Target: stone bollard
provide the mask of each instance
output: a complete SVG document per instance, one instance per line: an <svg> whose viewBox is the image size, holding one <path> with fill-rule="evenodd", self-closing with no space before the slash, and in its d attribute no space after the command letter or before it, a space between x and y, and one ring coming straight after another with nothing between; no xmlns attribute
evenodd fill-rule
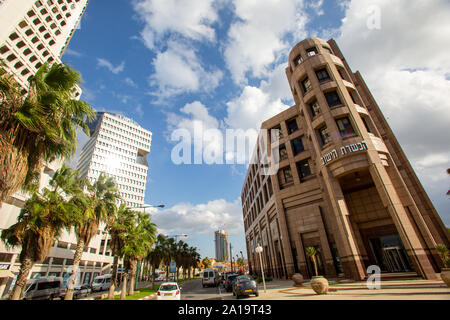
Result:
<svg viewBox="0 0 450 320"><path fill-rule="evenodd" d="M292 276L293 283L294 282L293 286L296 287L301 287L302 285L302 281L303 283L304 278L301 274L297 273Z"/></svg>

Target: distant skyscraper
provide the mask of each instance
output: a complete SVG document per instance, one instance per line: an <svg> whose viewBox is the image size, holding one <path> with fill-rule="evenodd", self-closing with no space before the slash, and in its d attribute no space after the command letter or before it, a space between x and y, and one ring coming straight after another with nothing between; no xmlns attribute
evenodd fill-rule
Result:
<svg viewBox="0 0 450 320"><path fill-rule="evenodd" d="M217 260L227 260L228 258L228 243L227 234L225 230L219 230L215 232L215 256Z"/></svg>
<svg viewBox="0 0 450 320"><path fill-rule="evenodd" d="M15 76L16 80L25 88L28 78L33 75L44 62L61 62L61 57L78 25L85 10L89 0L2 0L0 4L0 58L6 65L6 69ZM81 92L77 92L78 97Z"/></svg>
<svg viewBox="0 0 450 320"><path fill-rule="evenodd" d="M109 176L115 178L119 191L124 203L130 207L137 207L144 204L145 189L148 172L148 165L146 157L150 151L152 133L138 125L134 120L115 114L101 112L97 114L97 120L90 124L91 132L91 138L83 148L78 161L77 167L82 177L88 177L92 183L102 172Z"/></svg>

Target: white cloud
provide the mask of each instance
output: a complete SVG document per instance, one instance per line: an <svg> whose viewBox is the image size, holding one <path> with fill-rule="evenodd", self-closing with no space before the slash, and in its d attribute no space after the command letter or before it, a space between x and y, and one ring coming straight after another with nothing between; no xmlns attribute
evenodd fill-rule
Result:
<svg viewBox="0 0 450 320"><path fill-rule="evenodd" d="M119 65L118 66L114 66L111 62L107 60L102 58L98 58L97 61L97 65L100 67L105 67L111 72L114 74L118 74L123 71L125 66L125 62L123 62Z"/></svg>
<svg viewBox="0 0 450 320"><path fill-rule="evenodd" d="M448 78L450 71L450 42L445 40L450 38L450 3L445 0L426 1L426 0L415 1L413 6L406 0L389 1L381 0L359 0L345 3L346 12L341 29L341 36L336 40L351 67L355 70L360 70L374 96L427 191L441 214L448 213L442 217L449 223L448 206L445 183L447 176L445 171L450 165L450 141L447 134L450 121L450 102L444 93L450 92L450 82ZM367 22L373 13L373 8L380 9L380 29L368 28Z"/></svg>
<svg viewBox="0 0 450 320"><path fill-rule="evenodd" d="M213 234L216 230L223 229L225 222L227 226L227 230L230 235L237 234L243 234L244 231L240 198L231 202L221 199L210 201L204 204L199 204L181 203L169 208L161 210L151 210L152 221L156 223L160 233L167 234Z"/></svg>
<svg viewBox="0 0 450 320"><path fill-rule="evenodd" d="M124 79L124 82L128 85L132 87L137 87L137 84L130 78L128 77Z"/></svg>
<svg viewBox="0 0 450 320"><path fill-rule="evenodd" d="M323 0L309 0L309 3L308 1L307 6L313 10L316 14L320 16L324 14L323 7Z"/></svg>
<svg viewBox="0 0 450 320"><path fill-rule="evenodd" d="M246 83L246 78L247 72L254 77L264 77L272 64L287 54L290 49L290 43L284 39L287 35L295 39L300 39L306 36L304 28L307 20L303 10L303 0L282 0L278 1L268 0L261 0L257 1L247 0L234 0L235 12L238 20L231 25L228 34L228 41L226 45L224 54L227 65L232 75L234 81L241 84Z"/></svg>
<svg viewBox="0 0 450 320"><path fill-rule="evenodd" d="M209 114L208 108L200 102L197 101L187 104L182 108L180 110L182 114L168 113L167 122L169 131L173 131L179 129L184 129L190 132L192 143L199 149L193 149L203 153L205 149L209 150L216 155L220 155L223 160L222 151L223 153L223 143L221 125L217 119ZM221 134L214 135L212 131Z"/></svg>
<svg viewBox="0 0 450 320"><path fill-rule="evenodd" d="M196 56L196 52L193 49L179 43L169 42L167 51L158 53L156 58L152 61L156 72L151 77L150 84L158 87L158 91L153 94L161 98L168 97L186 92L211 91L217 87L223 75L221 71L217 69L207 71Z"/></svg>
<svg viewBox="0 0 450 320"><path fill-rule="evenodd" d="M254 129L259 130L262 122L272 117L288 108L289 106L282 103L280 99L271 99L270 93L265 92L260 88L250 86L246 86L239 97L227 103L227 117L224 119L227 125L232 128L245 130L248 129Z"/></svg>
<svg viewBox="0 0 450 320"><path fill-rule="evenodd" d="M155 49L155 43L169 33L176 33L188 39L213 41L215 38L215 32L211 25L215 22L218 18L214 5L215 0L191 0L187 1L181 0L166 0L162 1L154 0L139 0L134 2L134 8L140 19L146 23L141 35L146 46L150 49Z"/></svg>
<svg viewBox="0 0 450 320"><path fill-rule="evenodd" d="M64 55L72 56L77 57L79 57L84 56L79 52L74 50L69 48L68 48L64 51Z"/></svg>

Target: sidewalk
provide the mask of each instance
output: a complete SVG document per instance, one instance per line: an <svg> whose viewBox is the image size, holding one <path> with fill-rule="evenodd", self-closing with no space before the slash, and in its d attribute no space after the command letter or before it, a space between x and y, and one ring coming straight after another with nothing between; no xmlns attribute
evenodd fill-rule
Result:
<svg viewBox="0 0 450 320"><path fill-rule="evenodd" d="M262 283L258 285L259 291L259 297L254 298L260 300L450 300L450 289L441 280L423 280L419 279L417 280L381 281L381 289L369 290L366 282L355 282L351 281L338 282L329 280L330 285L328 294L324 295L317 295L310 286L309 282L304 282L302 287L293 287L293 280L274 280L270 282L266 282L266 293L264 293L264 288Z"/></svg>

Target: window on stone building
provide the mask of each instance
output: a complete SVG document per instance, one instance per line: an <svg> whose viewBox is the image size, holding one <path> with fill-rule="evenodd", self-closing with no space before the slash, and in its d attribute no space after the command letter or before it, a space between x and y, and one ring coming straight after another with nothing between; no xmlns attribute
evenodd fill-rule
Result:
<svg viewBox="0 0 450 320"><path fill-rule="evenodd" d="M306 94L310 89L311 91L312 86L310 81L309 78L305 78L305 79L301 81L301 87L303 91L303 94Z"/></svg>
<svg viewBox="0 0 450 320"><path fill-rule="evenodd" d="M304 151L304 148L301 137L294 138L296 139L291 140L291 144L294 156Z"/></svg>
<svg viewBox="0 0 450 320"><path fill-rule="evenodd" d="M314 47L307 49L306 52L308 57L312 56L316 56L314 55L318 54L318 52L316 48Z"/></svg>
<svg viewBox="0 0 450 320"><path fill-rule="evenodd" d="M288 132L288 134L292 134L294 132L298 130L298 127L296 119L295 118L287 121L286 122Z"/></svg>
<svg viewBox="0 0 450 320"><path fill-rule="evenodd" d="M330 77L326 68L322 68L322 69L316 71L317 79L318 77L319 82L322 82L330 80Z"/></svg>
<svg viewBox="0 0 450 320"><path fill-rule="evenodd" d="M286 166L288 167L281 168L278 172L278 176L280 188L281 189L285 188L289 186L293 183L293 178L290 166Z"/></svg>
<svg viewBox="0 0 450 320"><path fill-rule="evenodd" d="M304 160L297 163L298 174L300 179L300 182L304 181L305 178L311 175L311 169L308 160Z"/></svg>
<svg viewBox="0 0 450 320"><path fill-rule="evenodd" d="M336 121L341 137L355 136L355 132L350 121L348 117L344 117L344 118L337 119Z"/></svg>
<svg viewBox="0 0 450 320"><path fill-rule="evenodd" d="M331 136L327 127L328 126L324 126L320 128L319 127L318 131L322 144L323 145L324 145L332 141Z"/></svg>
<svg viewBox="0 0 450 320"><path fill-rule="evenodd" d="M321 112L319 104L317 100L315 98L309 105L311 112L313 117L317 116Z"/></svg>
<svg viewBox="0 0 450 320"><path fill-rule="evenodd" d="M328 104L330 108L343 104L342 103L340 99L339 96L336 91L332 91L324 94Z"/></svg>

